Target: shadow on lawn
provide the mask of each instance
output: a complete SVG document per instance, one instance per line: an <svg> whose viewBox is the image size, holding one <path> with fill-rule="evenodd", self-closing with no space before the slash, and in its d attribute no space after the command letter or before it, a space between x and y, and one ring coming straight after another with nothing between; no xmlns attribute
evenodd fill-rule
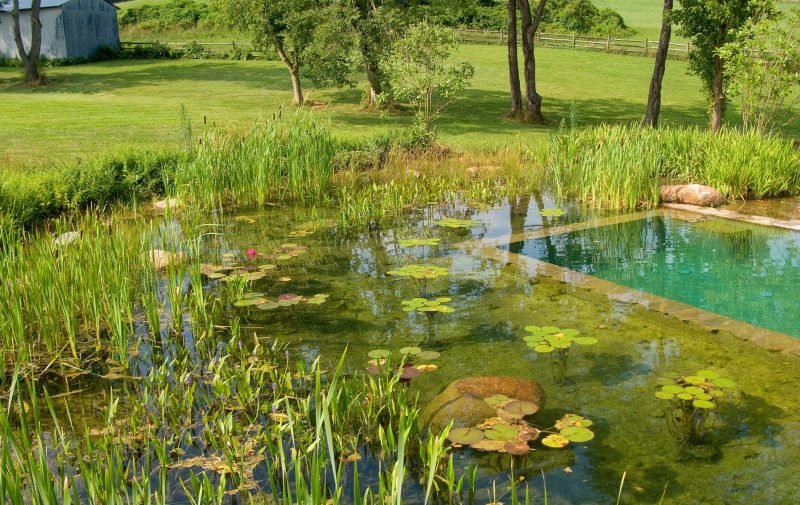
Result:
<svg viewBox="0 0 800 505"><path fill-rule="evenodd" d="M444 135L460 135L473 133L514 135L535 132L547 133L557 130L561 122L568 122L573 110L579 127L605 122L620 123L639 122L644 113L646 96L641 103L617 99L580 98L573 100L544 97L543 112L547 121L546 125L532 125L505 118L508 108L508 96L505 92L475 89L469 89L451 105L437 124ZM333 122L363 129L384 126L390 123L397 126L411 124L412 113L407 111L382 118L378 115L367 112L358 113L333 111L329 114ZM662 121L669 123L702 126L706 125L706 109L701 106L665 106L662 112ZM361 90L341 90L331 93L332 103L359 103ZM734 114L728 118L732 123L737 120Z"/></svg>
<svg viewBox="0 0 800 505"><path fill-rule="evenodd" d="M36 88L28 88L14 73L0 80L0 86L5 87L5 91L18 91L29 90L36 93L72 93L91 94L145 86L157 86L168 82L187 81L196 82L198 86L208 85L218 86L221 94L225 93L225 83L232 83L273 91L285 91L291 98L291 86L287 71L280 63L270 62L232 62L205 60L120 60L118 61L77 65L55 71L44 70L50 76L50 84Z"/></svg>

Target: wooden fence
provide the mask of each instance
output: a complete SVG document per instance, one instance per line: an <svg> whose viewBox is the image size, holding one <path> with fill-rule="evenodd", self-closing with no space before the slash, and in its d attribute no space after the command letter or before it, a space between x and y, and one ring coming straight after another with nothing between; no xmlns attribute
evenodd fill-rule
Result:
<svg viewBox="0 0 800 505"><path fill-rule="evenodd" d="M534 40L538 46L547 47L605 51L606 52L651 56L655 55L658 45L658 40L603 37L592 37L573 34L567 34L536 32ZM454 30L463 43L490 44L506 44L508 40L508 32L504 30ZM692 45L688 43L670 43L669 54L675 57L687 57Z"/></svg>
<svg viewBox="0 0 800 505"><path fill-rule="evenodd" d="M567 34L536 32L534 41L537 46L544 47L591 50L622 54L635 54L647 56L654 56L658 47L658 40L603 37L592 37L573 34ZM508 40L508 32L504 30L471 30L459 29L454 31L462 43L479 44L506 44ZM211 53L219 54L237 49L248 50L255 53L251 43L236 42L195 42ZM692 46L688 43L670 43L669 50L669 55L673 57L687 58ZM181 42L171 42L163 44L174 49L185 49L191 43ZM150 44L145 42L122 42L123 46L131 47Z"/></svg>

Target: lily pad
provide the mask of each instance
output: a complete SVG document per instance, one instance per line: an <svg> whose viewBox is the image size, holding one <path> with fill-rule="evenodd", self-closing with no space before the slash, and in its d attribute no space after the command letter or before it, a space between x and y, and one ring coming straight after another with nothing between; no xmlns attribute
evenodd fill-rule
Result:
<svg viewBox="0 0 800 505"><path fill-rule="evenodd" d="M655 394L656 397L660 399L666 400L670 400L676 397L673 393L671 393L663 391L657 391Z"/></svg>
<svg viewBox="0 0 800 505"><path fill-rule="evenodd" d="M419 354L422 350L418 347L414 346L407 346L409 347L404 347L399 350L400 353L404 355L414 355Z"/></svg>
<svg viewBox="0 0 800 505"><path fill-rule="evenodd" d="M438 370L438 366L434 364L423 364L419 365L416 365L416 368L421 372L432 372Z"/></svg>
<svg viewBox="0 0 800 505"><path fill-rule="evenodd" d="M729 379L725 378L717 378L712 380L712 384L717 387L722 388L728 388L735 387L735 382Z"/></svg>
<svg viewBox="0 0 800 505"><path fill-rule="evenodd" d="M704 377L698 376L688 376L683 379L688 383L694 385L702 384L706 381Z"/></svg>
<svg viewBox="0 0 800 505"><path fill-rule="evenodd" d="M513 439L518 435L519 431L516 427L506 424L496 424L493 428L489 429L484 432L485 437L491 440L506 441Z"/></svg>
<svg viewBox="0 0 800 505"><path fill-rule="evenodd" d="M593 345L598 343L598 339L593 337L579 337L575 338L575 343L579 345Z"/></svg>
<svg viewBox="0 0 800 505"><path fill-rule="evenodd" d="M558 217L562 216L564 213L563 209L557 208L545 208L540 210L540 215L544 217Z"/></svg>
<svg viewBox="0 0 800 505"><path fill-rule="evenodd" d="M684 389L684 392L694 396L700 394L704 393L703 389L697 386L689 386Z"/></svg>
<svg viewBox="0 0 800 505"><path fill-rule="evenodd" d="M538 407L535 403L519 400L514 400L507 403L503 406L503 410L513 414L524 416L532 415L538 411Z"/></svg>
<svg viewBox="0 0 800 505"><path fill-rule="evenodd" d="M695 408L706 409L712 409L717 405L713 402L708 400L704 400L696 399L692 403Z"/></svg>
<svg viewBox="0 0 800 505"><path fill-rule="evenodd" d="M511 400L508 396L500 394L497 394L484 398L485 402L494 408L500 408Z"/></svg>
<svg viewBox="0 0 800 505"><path fill-rule="evenodd" d="M440 357L440 353L435 351L422 351L417 353L415 357L417 360L424 361L436 360Z"/></svg>
<svg viewBox="0 0 800 505"><path fill-rule="evenodd" d="M549 353L554 351L556 349L552 346L547 344L540 344L533 347L534 351L538 353Z"/></svg>
<svg viewBox="0 0 800 505"><path fill-rule="evenodd" d="M378 349L367 352L368 357L375 359L388 358L391 354L392 353L388 350L382 349Z"/></svg>
<svg viewBox="0 0 800 505"><path fill-rule="evenodd" d="M526 442L518 440L512 440L505 443L502 451L513 455L520 456L527 454L531 450L529 445Z"/></svg>
<svg viewBox="0 0 800 505"><path fill-rule="evenodd" d="M712 370L708 370L706 369L704 370L700 370L696 375L704 378L707 380L712 380L720 377L720 375L716 372Z"/></svg>
<svg viewBox="0 0 800 505"><path fill-rule="evenodd" d="M571 442L567 438L562 435L558 434L551 434L542 439L542 444L547 447L552 448L562 448L567 446Z"/></svg>
<svg viewBox="0 0 800 505"><path fill-rule="evenodd" d="M484 439L484 433L480 430L472 428L455 428L450 431L447 438L453 443L464 445L472 445Z"/></svg>
<svg viewBox="0 0 800 505"><path fill-rule="evenodd" d="M677 395L676 394L677 398L678 398L682 400L689 401L694 399L694 396L691 394L685 392Z"/></svg>
<svg viewBox="0 0 800 505"><path fill-rule="evenodd" d="M679 394L684 392L684 388L682 386L676 385L672 384L674 385L666 385L661 388L662 391L674 394Z"/></svg>
<svg viewBox="0 0 800 505"><path fill-rule="evenodd" d="M588 441L594 438L594 433L587 428L579 426L570 426L560 430L560 434L568 439L570 442L579 443Z"/></svg>

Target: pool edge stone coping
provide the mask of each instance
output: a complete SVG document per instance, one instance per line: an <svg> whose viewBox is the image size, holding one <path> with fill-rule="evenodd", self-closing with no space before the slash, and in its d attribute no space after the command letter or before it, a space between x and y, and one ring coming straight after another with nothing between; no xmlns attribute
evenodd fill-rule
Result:
<svg viewBox="0 0 800 505"><path fill-rule="evenodd" d="M700 327L711 333L725 332L737 338L748 341L765 350L800 357L800 339L695 307L687 304L623 286L603 279L498 248L498 246L520 241L562 234L570 232L664 215L690 221L696 221L699 214L704 216L728 218L727 214L738 214L734 212L700 207L696 209L709 210L717 212L697 212L694 205L669 204L659 209L596 219L547 229L542 228L526 232L487 239L469 240L455 245L473 255L506 264L512 264L527 272L531 277L542 276L586 290L606 295L609 300L618 303L633 304ZM731 218L736 220L793 230L800 231L800 222L794 224L785 221L796 228L767 223L767 221L782 222L771 218L761 218L756 221L746 219L759 217L740 214L743 219Z"/></svg>
<svg viewBox="0 0 800 505"><path fill-rule="evenodd" d="M730 210L684 204L665 203L660 206L665 209L684 211L702 215L708 217L715 217L739 221L758 225L774 227L795 231L800 231L800 220L784 220L757 215L745 214Z"/></svg>

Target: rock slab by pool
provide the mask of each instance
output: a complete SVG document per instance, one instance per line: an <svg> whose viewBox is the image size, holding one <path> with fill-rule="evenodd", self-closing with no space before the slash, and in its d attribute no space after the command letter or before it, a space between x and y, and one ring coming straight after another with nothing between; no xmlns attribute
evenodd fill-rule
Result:
<svg viewBox="0 0 800 505"><path fill-rule="evenodd" d="M723 195L717 190L711 187L698 184L690 184L686 185L675 185L661 186L659 194L661 202L666 203L672 203L687 204L708 207L715 207L725 204L727 201Z"/></svg>
<svg viewBox="0 0 800 505"><path fill-rule="evenodd" d="M479 376L465 378L452 382L439 394L430 401L422 411L419 418L421 426L430 426L432 430L439 431L445 427L452 421L454 428L461 427L473 427L498 414L496 409L483 400L495 395L504 395L508 397L533 403L541 410L545 401L545 394L540 385L534 381L504 376Z"/></svg>

